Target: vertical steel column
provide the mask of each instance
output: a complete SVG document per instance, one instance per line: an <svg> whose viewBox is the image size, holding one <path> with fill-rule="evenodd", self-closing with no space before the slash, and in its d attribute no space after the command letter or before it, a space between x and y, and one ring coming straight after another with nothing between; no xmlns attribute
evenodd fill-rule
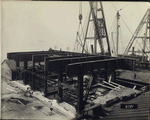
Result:
<svg viewBox="0 0 150 120"><path fill-rule="evenodd" d="M111 57L111 53L109 40L107 30L105 19L103 6L102 3L102 1L100 1L100 5L102 10L101 10L104 24L104 26L106 34L107 45L109 54Z"/></svg>
<svg viewBox="0 0 150 120"><path fill-rule="evenodd" d="M95 29L94 34L94 53L97 54L97 34ZM98 7L97 2L95 2L96 6L95 9L95 13L97 19L97 5Z"/></svg>
<svg viewBox="0 0 150 120"><path fill-rule="evenodd" d="M107 67L107 62L105 62L105 72L104 73L105 81L108 81L107 74L107 72L108 68L107 70L108 65Z"/></svg>
<svg viewBox="0 0 150 120"><path fill-rule="evenodd" d="M16 68L19 67L19 61L16 61Z"/></svg>
<svg viewBox="0 0 150 120"><path fill-rule="evenodd" d="M96 82L97 76L97 70L93 71L95 70L92 70L92 74L93 78L92 84L96 84L97 80ZM93 68L92 67L92 69L93 69Z"/></svg>
<svg viewBox="0 0 150 120"><path fill-rule="evenodd" d="M84 108L83 97L83 78L84 74L83 76L83 70L81 65L78 69L78 85L77 92L78 96L77 105L77 112L80 116L81 115Z"/></svg>
<svg viewBox="0 0 150 120"><path fill-rule="evenodd" d="M149 9L148 22L149 35L149 52L150 50L150 9Z"/></svg>
<svg viewBox="0 0 150 120"><path fill-rule="evenodd" d="M18 69L19 65L19 61L16 61L16 71L17 69L16 76L16 80L20 78L19 75L19 70ZM17 78L17 76L18 76L18 77Z"/></svg>
<svg viewBox="0 0 150 120"><path fill-rule="evenodd" d="M93 49L93 45L91 45L91 49L92 55L94 53Z"/></svg>
<svg viewBox="0 0 150 120"><path fill-rule="evenodd" d="M136 61L132 60L132 70L135 71L135 69Z"/></svg>
<svg viewBox="0 0 150 120"><path fill-rule="evenodd" d="M116 80L116 74L115 70L113 70L112 75L112 81L115 82Z"/></svg>
<svg viewBox="0 0 150 120"><path fill-rule="evenodd" d="M61 84L63 81L63 71L61 69L61 64L59 70L60 70L58 76L58 95L59 99L58 97L58 102L62 102L63 100L63 90Z"/></svg>
<svg viewBox="0 0 150 120"><path fill-rule="evenodd" d="M82 54L83 54L85 45L88 32L88 29L90 20L91 14L91 9L90 11L88 19L88 22L85 34L83 46L82 50Z"/></svg>
<svg viewBox="0 0 150 120"><path fill-rule="evenodd" d="M47 78L46 80L47 74L47 61L45 57L44 60L44 64L45 62L44 67L44 96L47 97Z"/></svg>
<svg viewBox="0 0 150 120"><path fill-rule="evenodd" d="M147 19L145 32L144 35L145 35L143 40L143 44L142 57L142 62L145 62L144 53L145 55L145 49L147 36L148 23L148 19ZM147 15L147 17L148 17L148 16Z"/></svg>
<svg viewBox="0 0 150 120"><path fill-rule="evenodd" d="M120 28L119 23L119 17L120 15L118 10L117 13L117 35L116 48L116 56L118 56L118 48L119 46L118 47L119 43L119 26Z"/></svg>
<svg viewBox="0 0 150 120"><path fill-rule="evenodd" d="M35 74L34 76L35 68L35 60L33 55L32 57L32 89L35 90Z"/></svg>
<svg viewBox="0 0 150 120"><path fill-rule="evenodd" d="M25 71L24 73L24 83L26 86L27 82L27 75ZM28 69L27 68L27 65L28 61L24 61L24 70Z"/></svg>
<svg viewBox="0 0 150 120"><path fill-rule="evenodd" d="M112 81L115 82L116 80L116 70L115 72L116 68L117 61L116 61L113 69L112 76Z"/></svg>
<svg viewBox="0 0 150 120"><path fill-rule="evenodd" d="M27 69L27 65L28 61L24 61L24 69Z"/></svg>

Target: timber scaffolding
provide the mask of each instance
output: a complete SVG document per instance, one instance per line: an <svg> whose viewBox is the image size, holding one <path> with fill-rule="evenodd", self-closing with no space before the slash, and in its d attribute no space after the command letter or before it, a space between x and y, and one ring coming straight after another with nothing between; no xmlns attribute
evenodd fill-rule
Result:
<svg viewBox="0 0 150 120"><path fill-rule="evenodd" d="M80 115L84 112L88 111L97 107L100 106L99 104L86 108L87 104L88 96L91 89L93 86L93 88L100 85L105 86L97 82L98 76L100 77L98 78L103 78L106 83L109 81L109 77L111 74L112 79L112 83L114 83L114 87L117 83L116 74L116 70L120 69L127 70L134 70L135 68L135 60L130 58L122 58L98 55L80 53L63 51L51 50L49 51L26 52L19 52L7 53L7 57L8 59L12 59L16 61L16 66L18 73L16 79L23 79L24 83L25 84L29 84L33 90L41 90L44 92L44 96L47 97L51 95L56 95L57 93L57 98L58 102L60 102L64 101L74 106L75 106L78 115ZM92 76L86 86L85 84L84 75L88 75ZM126 84L132 83L131 87L135 86L134 85L133 81L127 81L127 83L125 81L124 85ZM140 84L142 87L148 85L146 84L142 85L141 83L137 83L135 84ZM19 66L22 61L24 64L23 66ZM112 85L108 87L112 89ZM121 84L121 80L119 80L120 82Z"/></svg>

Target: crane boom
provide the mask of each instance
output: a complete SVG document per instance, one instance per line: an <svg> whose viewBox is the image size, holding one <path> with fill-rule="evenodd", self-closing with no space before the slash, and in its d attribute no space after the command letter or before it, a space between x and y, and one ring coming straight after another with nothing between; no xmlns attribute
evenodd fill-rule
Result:
<svg viewBox="0 0 150 120"><path fill-rule="evenodd" d="M81 28L82 33L81 31L82 39L84 40L81 45L82 53L86 52L90 53L89 49L92 53L96 54L107 55L111 56L110 45L109 43L107 31L105 19L103 9L102 2L100 1L99 3L101 4L96 4L99 2L95 1L97 2L90 1L89 3L90 7L89 17L88 18L87 25L85 30L85 34L83 31L83 28ZM81 14L80 12L79 18L81 27L82 27L81 22ZM87 40L88 38L88 41L90 40L91 45L91 49L87 46L89 46L89 42L88 43ZM98 42L100 49L97 50L98 46L97 45ZM92 43L91 41L94 40L94 46L93 44L92 46L93 41ZM79 35L78 37L77 35L77 39L80 39ZM90 29L93 28L94 25L94 29ZM87 47L85 50L85 46ZM90 31L92 30L92 32ZM99 50L101 51L98 51Z"/></svg>
<svg viewBox="0 0 150 120"><path fill-rule="evenodd" d="M133 44L133 43L137 37L140 31L143 26L147 21L146 21L148 18L149 13L150 9L148 9L146 13L142 19L139 25L133 35L127 46L125 50L124 55L127 55L129 51Z"/></svg>
<svg viewBox="0 0 150 120"><path fill-rule="evenodd" d="M98 40L98 41L100 45L101 53L104 54L104 50L102 38L102 30L101 30L99 25L98 27L99 23L98 20L95 14L93 6L93 2L90 1L90 5L93 18L94 26L95 24L95 29Z"/></svg>

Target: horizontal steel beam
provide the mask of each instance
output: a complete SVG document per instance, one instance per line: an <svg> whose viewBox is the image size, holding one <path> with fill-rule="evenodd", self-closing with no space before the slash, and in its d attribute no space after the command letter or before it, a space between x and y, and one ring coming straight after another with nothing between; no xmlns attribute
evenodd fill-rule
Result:
<svg viewBox="0 0 150 120"><path fill-rule="evenodd" d="M14 60L17 61L32 61L32 56L36 54L31 53L23 53L25 54L20 54L14 55ZM49 53L49 55L50 56L54 55L67 56L67 54L65 53L56 53L58 52L55 53L51 52L53 53ZM46 57L48 54L48 53L43 53L43 56L45 54ZM36 52L37 56L38 54Z"/></svg>
<svg viewBox="0 0 150 120"><path fill-rule="evenodd" d="M68 64L66 68L67 68L66 71L67 76L71 77L76 76L77 76L81 73L79 73L79 70L82 66L83 70L83 73L84 75L90 73L91 73L95 70L97 70L95 69L99 70L106 67L110 65L112 67L109 68L115 68L116 62L116 58L114 58L112 59L99 60L84 62L80 62L76 63ZM108 63L109 65L107 65Z"/></svg>
<svg viewBox="0 0 150 120"><path fill-rule="evenodd" d="M73 56L68 56L54 57L46 57L44 58L45 70L46 72L48 69L48 61L51 60L59 60L57 59L61 60L59 59L69 58L73 58L87 56L85 55L77 55Z"/></svg>
<svg viewBox="0 0 150 120"><path fill-rule="evenodd" d="M68 64L67 66L66 75L70 77L77 76L81 73L78 72L81 67L82 67L83 71L83 73L84 75L90 73L88 72L93 72L95 70L99 70L103 68L107 69L108 70L113 71L117 69L123 69L132 70L133 68L133 61L135 61L131 59L117 58L113 58L111 59L99 60L91 61L83 62Z"/></svg>
<svg viewBox="0 0 150 120"><path fill-rule="evenodd" d="M120 57L124 57L129 59L133 59L134 60L135 59L142 58L142 56L137 56L125 55L117 55Z"/></svg>
<svg viewBox="0 0 150 120"><path fill-rule="evenodd" d="M44 62L45 57L46 59L46 61L51 60L57 59L68 58L78 57L82 57L82 55L66 56L67 55L61 56L63 55L59 56L53 56L53 54L39 54L37 55L33 55L33 59L32 60L34 59L34 62ZM84 54L83 56L85 56Z"/></svg>
<svg viewBox="0 0 150 120"><path fill-rule="evenodd" d="M137 84L139 84L145 86L150 85L150 83L146 82L148 83L144 82L133 80L122 78L117 77L115 78L123 81L131 82Z"/></svg>
<svg viewBox="0 0 150 120"><path fill-rule="evenodd" d="M135 51L133 52L135 53L143 53L143 51ZM144 53L150 53L150 51L144 51ZM131 51L128 52L132 52L134 51Z"/></svg>
<svg viewBox="0 0 150 120"><path fill-rule="evenodd" d="M10 59L14 59L15 55L22 54L43 54L44 53L45 54L52 53L52 51L30 51L28 52L13 52L7 53L7 58Z"/></svg>
<svg viewBox="0 0 150 120"><path fill-rule="evenodd" d="M71 63L81 62L88 61L99 60L112 58L108 56L91 56L89 57L82 57L68 58L60 59L52 60L48 61L47 65L45 66L47 66L47 70L51 72L59 73L61 71L65 72L66 70L66 65L67 65Z"/></svg>
<svg viewBox="0 0 150 120"><path fill-rule="evenodd" d="M33 59L32 60L34 59L34 62L43 62L45 57L53 56L50 54L43 54L45 55L41 54L37 54L39 55L32 55Z"/></svg>
<svg viewBox="0 0 150 120"><path fill-rule="evenodd" d="M51 78L52 77L45 77L44 75L36 73L37 72L33 72L29 70L25 70L23 71L29 74L34 75L42 80L44 80L46 78L46 79L51 81L52 82L57 83L56 80Z"/></svg>
<svg viewBox="0 0 150 120"><path fill-rule="evenodd" d="M52 57L45 57L44 60L45 61L49 62L47 61L51 60L62 59L66 58L70 58L83 57L85 55L81 56L83 55L77 55L73 56L64 56Z"/></svg>
<svg viewBox="0 0 150 120"><path fill-rule="evenodd" d="M70 55L82 55L82 53L72 52L64 51L52 50L50 51L36 51L22 52L13 52L7 53L7 58L10 59L14 59L14 56L18 54L34 54L32 55L37 54L43 54L56 53L64 53ZM88 55L87 56L91 54L85 54L84 52L84 55Z"/></svg>

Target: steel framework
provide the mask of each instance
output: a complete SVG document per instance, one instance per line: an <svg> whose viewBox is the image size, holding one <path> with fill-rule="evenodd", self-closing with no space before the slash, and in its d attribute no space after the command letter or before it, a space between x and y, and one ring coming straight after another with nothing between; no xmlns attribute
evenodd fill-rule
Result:
<svg viewBox="0 0 150 120"><path fill-rule="evenodd" d="M85 111L96 108L93 106L98 106L100 105L95 105L87 108L85 104L89 97L89 93L93 84L94 86L101 85L96 83L97 75L101 73L103 70L103 75L106 82L108 81L108 76L112 75L112 79L115 83L116 77L115 71L118 69L134 70L135 60L133 59L118 58L114 57L98 55L86 54L85 54L63 51L39 51L37 52L22 52L8 53L8 59L14 59L16 62L16 68L21 71L24 83L25 84L30 84L32 89L34 90L39 89L43 91L46 98L50 95L56 95L57 93L57 99L60 103L62 101L66 101L71 104L76 106L77 113L80 115ZM91 79L87 82L88 86L84 86L85 82L83 79L84 74L85 75L92 75ZM65 97L67 97L68 93L69 93L71 99L72 99L70 103ZM19 69L23 66L20 66L20 62L24 62L23 68L25 69ZM70 86L72 84L76 84L75 88ZM78 80L74 80L75 76L77 76ZM83 94L83 91L86 91L86 94Z"/></svg>

